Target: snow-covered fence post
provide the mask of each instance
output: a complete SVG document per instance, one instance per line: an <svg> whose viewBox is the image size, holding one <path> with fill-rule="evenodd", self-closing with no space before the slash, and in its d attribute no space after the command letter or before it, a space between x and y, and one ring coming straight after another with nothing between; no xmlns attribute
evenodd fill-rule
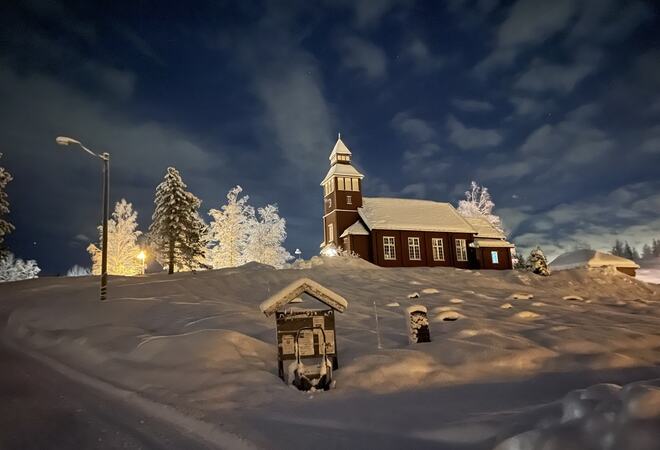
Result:
<svg viewBox="0 0 660 450"><path fill-rule="evenodd" d="M430 335L429 324L426 307L422 305L412 305L406 309L406 317L408 325L409 342L413 344L416 343L431 342Z"/></svg>

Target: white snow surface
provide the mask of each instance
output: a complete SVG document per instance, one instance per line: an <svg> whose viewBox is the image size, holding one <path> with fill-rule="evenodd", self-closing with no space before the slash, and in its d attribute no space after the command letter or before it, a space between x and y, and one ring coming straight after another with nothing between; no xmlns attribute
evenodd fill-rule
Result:
<svg viewBox="0 0 660 450"><path fill-rule="evenodd" d="M636 278L637 278L648 283L660 284L660 258L654 258L649 260L642 260L640 263L641 268L637 270L636 274Z"/></svg>
<svg viewBox="0 0 660 450"><path fill-rule="evenodd" d="M513 271L467 271L451 268L379 268L357 258L315 258L306 268L277 270L255 263L236 268L200 272L110 278L108 302L98 303L98 277L44 278L0 285L0 308L9 313L6 335L16 342L54 358L76 370L212 423L260 447L272 449L341 448L492 449L511 438L542 443L547 446L508 446L500 449L583 448L564 440L565 432L604 434L597 426L609 406L571 405L563 422L563 404L556 401L571 391L599 383L627 384L660 377L660 289L612 270L577 269L558 272L548 277ZM335 315L339 368L334 374L336 390L306 394L287 386L278 378L274 318L263 316L258 305L276 292L304 276L338 293L351 304L347 312ZM640 400L626 400L614 410L616 439L630 439L654 419L657 394L641 394ZM419 302L429 310L431 343L408 345L406 308ZM439 293L408 300L411 284L423 289L437 289ZM501 307L513 293L534 293L534 302L512 300L506 309ZM602 411L592 417L579 412L581 407ZM378 306L379 336L376 330L374 300ZM590 300L581 302L563 300L570 295ZM548 446L553 435L564 447ZM634 409L635 422L628 421L630 408ZM533 441L540 433L544 441Z"/></svg>
<svg viewBox="0 0 660 450"><path fill-rule="evenodd" d="M610 267L639 268L639 265L629 259L590 249L580 249L560 255L550 263L550 270L561 270L570 269L578 267L586 267L591 268Z"/></svg>

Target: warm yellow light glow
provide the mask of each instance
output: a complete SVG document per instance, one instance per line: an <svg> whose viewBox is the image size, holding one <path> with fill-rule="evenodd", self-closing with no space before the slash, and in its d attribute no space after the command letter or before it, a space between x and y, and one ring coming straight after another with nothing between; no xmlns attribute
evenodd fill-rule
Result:
<svg viewBox="0 0 660 450"><path fill-rule="evenodd" d="M146 255L144 251L140 251L136 257L142 261L144 261L146 259Z"/></svg>

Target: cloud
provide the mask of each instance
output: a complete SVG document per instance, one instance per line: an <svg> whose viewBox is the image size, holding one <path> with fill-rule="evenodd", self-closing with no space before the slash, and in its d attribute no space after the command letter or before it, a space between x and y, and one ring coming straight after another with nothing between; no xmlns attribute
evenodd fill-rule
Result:
<svg viewBox="0 0 660 450"><path fill-rule="evenodd" d="M414 38L407 43L403 50L404 56L413 63L414 67L418 72L427 73L437 70L445 66L446 62L445 58L441 56L433 54L428 47L427 44L418 38Z"/></svg>
<svg viewBox="0 0 660 450"><path fill-rule="evenodd" d="M332 7L339 4L350 7L353 10L355 27L362 28L373 27L379 24L387 14L400 5L405 5L411 3L411 0L340 0L342 1L333 0L328 2Z"/></svg>
<svg viewBox="0 0 660 450"><path fill-rule="evenodd" d="M457 108L463 111L468 112L480 112L491 111L494 109L493 105L489 102L481 100L467 99L463 99L457 98L452 100L452 104Z"/></svg>
<svg viewBox="0 0 660 450"><path fill-rule="evenodd" d="M385 77L387 70L387 58L385 52L380 48L367 40L354 36L347 36L340 39L338 44L341 50L342 64L347 68L356 70L362 73L367 77L373 79Z"/></svg>
<svg viewBox="0 0 660 450"><path fill-rule="evenodd" d="M646 131L645 136L639 148L645 153L660 154L660 124Z"/></svg>
<svg viewBox="0 0 660 450"><path fill-rule="evenodd" d="M587 61L583 58L579 59L583 62L578 62L569 65L555 64L550 63L538 58L533 60L525 72L519 75L513 86L519 90L537 93L550 92L565 94L570 92L575 88L577 84L595 71L598 65L595 61Z"/></svg>
<svg viewBox="0 0 660 450"><path fill-rule="evenodd" d="M436 137L436 133L432 126L425 120L412 116L412 114L408 112L400 112L395 115L391 122L395 130L404 135L419 143L424 143L433 139Z"/></svg>
<svg viewBox="0 0 660 450"><path fill-rule="evenodd" d="M532 97L518 96L514 95L508 99L514 107L514 113L519 116L527 116L533 118L552 112L557 107L552 100L540 100Z"/></svg>
<svg viewBox="0 0 660 450"><path fill-rule="evenodd" d="M405 186L401 191L401 194L407 197L425 198L427 191L426 187L424 183L414 183Z"/></svg>
<svg viewBox="0 0 660 450"><path fill-rule="evenodd" d="M496 32L496 40L495 47L489 55L475 67L476 73L482 75L495 68L511 64L522 49L541 43L558 33L568 25L575 14L578 6L577 2L573 0L557 0L549 2L542 0L518 0L511 8L507 17L499 26Z"/></svg>
<svg viewBox="0 0 660 450"><path fill-rule="evenodd" d="M660 204L660 183L656 182L634 183L621 186L609 192L588 196L574 201L561 203L545 211L536 211L524 218L515 229L523 232L512 238L514 242L526 251L540 244L549 258L553 258L566 251L585 246L608 252L616 239L629 241L631 245L639 247L660 235L660 217L656 214Z"/></svg>
<svg viewBox="0 0 660 450"><path fill-rule="evenodd" d="M483 129L467 127L459 121L451 114L447 120L447 127L449 131L449 135L448 139L453 143L462 149L470 150L475 149L493 147L499 145L502 141L502 135L497 130L491 129Z"/></svg>

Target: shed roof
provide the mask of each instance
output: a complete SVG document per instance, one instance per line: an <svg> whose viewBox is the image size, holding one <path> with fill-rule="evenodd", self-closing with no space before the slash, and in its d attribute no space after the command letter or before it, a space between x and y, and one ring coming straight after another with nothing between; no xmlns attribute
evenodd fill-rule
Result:
<svg viewBox="0 0 660 450"><path fill-rule="evenodd" d="M504 239L507 237L501 231L496 228L484 217L464 217L467 222L475 229L477 233L477 237L488 238L500 239Z"/></svg>
<svg viewBox="0 0 660 450"><path fill-rule="evenodd" d="M589 267L591 268L612 266L610 267L633 268L638 269L640 266L633 261L629 259L617 256L607 253L589 249L582 249L562 254L555 259L550 263L550 267L555 270L561 270L579 267Z"/></svg>
<svg viewBox="0 0 660 450"><path fill-rule="evenodd" d="M502 239L498 239L482 238L476 237L471 246L474 248L514 248L515 245L507 241Z"/></svg>
<svg viewBox="0 0 660 450"><path fill-rule="evenodd" d="M366 229L360 220L358 220L353 224L346 229L341 235L341 238L345 237L349 235L368 235L370 234L368 230Z"/></svg>
<svg viewBox="0 0 660 450"><path fill-rule="evenodd" d="M301 278L291 283L261 303L259 307L262 312L268 317L287 304L296 298L305 293L313 297L323 303L340 312L344 312L348 305L347 300L338 294L308 278Z"/></svg>
<svg viewBox="0 0 660 450"><path fill-rule="evenodd" d="M475 229L459 214L451 204L426 200L391 198L363 198L363 206L357 211L369 230L375 229L444 232L476 233Z"/></svg>

